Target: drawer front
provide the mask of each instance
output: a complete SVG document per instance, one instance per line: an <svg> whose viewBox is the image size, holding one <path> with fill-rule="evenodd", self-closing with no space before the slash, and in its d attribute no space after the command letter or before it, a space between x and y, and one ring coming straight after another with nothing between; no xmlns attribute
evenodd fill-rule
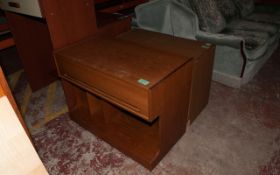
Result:
<svg viewBox="0 0 280 175"><path fill-rule="evenodd" d="M43 17L43 15L42 15L39 3L39 0L23 0L25 1L19 0L0 0L0 3L1 9L9 11L23 14L38 17Z"/></svg>
<svg viewBox="0 0 280 175"><path fill-rule="evenodd" d="M58 70L59 68L59 73L61 77L85 89L106 100L129 111L146 120L149 121L150 119L148 106L149 106L149 90L128 83L124 81L102 73L98 71L89 68L83 65L81 65L76 62L69 60L65 61L64 59L56 59Z"/></svg>

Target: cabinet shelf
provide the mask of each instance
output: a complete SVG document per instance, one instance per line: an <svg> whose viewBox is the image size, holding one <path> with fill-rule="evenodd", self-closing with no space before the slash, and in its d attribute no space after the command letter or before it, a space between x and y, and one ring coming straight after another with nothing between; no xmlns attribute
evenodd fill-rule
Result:
<svg viewBox="0 0 280 175"><path fill-rule="evenodd" d="M133 8L138 5L144 3L148 1L146 0L97 0L99 1L95 1L95 7L96 11L104 12L109 13L116 13L123 10Z"/></svg>
<svg viewBox="0 0 280 175"><path fill-rule="evenodd" d="M15 45L15 44L12 34L10 33L9 28L7 24L0 24L0 50L2 50L10 47Z"/></svg>
<svg viewBox="0 0 280 175"><path fill-rule="evenodd" d="M134 10L135 6L139 5L139 4L147 2L147 0L95 0L94 2L94 6L96 14L96 18L97 28L100 28L107 27L113 24L114 22L119 21L123 21L123 23L127 23L127 25L130 25L130 20L133 15L134 17Z"/></svg>

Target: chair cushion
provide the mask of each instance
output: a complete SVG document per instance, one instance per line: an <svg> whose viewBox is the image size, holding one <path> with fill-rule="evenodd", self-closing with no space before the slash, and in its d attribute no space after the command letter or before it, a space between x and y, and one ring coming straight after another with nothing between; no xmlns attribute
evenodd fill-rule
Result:
<svg viewBox="0 0 280 175"><path fill-rule="evenodd" d="M255 0L232 0L234 1L236 5L239 10L241 16L243 17L248 15L253 12L255 8L254 1Z"/></svg>
<svg viewBox="0 0 280 175"><path fill-rule="evenodd" d="M266 23L275 24L278 26L280 26L280 15L275 15L267 13L253 13L245 17L245 19L253 21Z"/></svg>
<svg viewBox="0 0 280 175"><path fill-rule="evenodd" d="M197 14L199 21L199 26L201 30L208 32L217 33L221 31L225 28L226 24L226 22L223 16L219 10L215 0L209 0L205 1L197 0L189 0L190 5L193 11Z"/></svg>
<svg viewBox="0 0 280 175"><path fill-rule="evenodd" d="M232 20L234 18L238 18L239 14L239 12L235 5L235 3L231 0L215 0L217 5L218 5L219 10L226 20L227 22Z"/></svg>
<svg viewBox="0 0 280 175"><path fill-rule="evenodd" d="M267 33L263 32L252 31L238 30L225 29L225 30L220 33L230 35L241 37L244 39L245 43L245 48L250 51L252 51L259 48L260 47L265 46L269 40L269 36Z"/></svg>
<svg viewBox="0 0 280 175"><path fill-rule="evenodd" d="M278 27L274 25L270 24L257 22L241 19L237 19L232 21L227 25L227 27L228 29L233 30L241 30L250 31L265 32L269 34L271 36L277 35L278 31Z"/></svg>

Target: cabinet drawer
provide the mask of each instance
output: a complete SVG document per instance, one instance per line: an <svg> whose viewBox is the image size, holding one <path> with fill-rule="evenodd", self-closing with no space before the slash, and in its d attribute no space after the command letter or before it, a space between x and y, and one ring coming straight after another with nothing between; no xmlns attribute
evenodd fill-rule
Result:
<svg viewBox="0 0 280 175"><path fill-rule="evenodd" d="M61 77L102 98L136 115L149 122L153 121L159 114L159 110L154 110L162 107L160 105L152 106L151 98L155 92L155 87L166 79L173 75L175 71L181 67L191 59L171 54L168 54L137 45L110 38L99 38L90 38L57 51L55 54L55 58L60 77ZM165 95L161 91L158 96Z"/></svg>
<svg viewBox="0 0 280 175"><path fill-rule="evenodd" d="M3 10L5 10L9 11L23 14L38 17L43 17L40 7L39 2L38 0L23 0L25 1L19 0L0 0L0 5Z"/></svg>
<svg viewBox="0 0 280 175"><path fill-rule="evenodd" d="M133 84L128 83L120 79L110 76L81 64L78 63L69 59L65 59L61 56L57 56L56 61L60 76L65 79L71 82L88 90L98 96L137 115L146 120L149 121L155 118L157 116L149 116L149 89L142 88Z"/></svg>

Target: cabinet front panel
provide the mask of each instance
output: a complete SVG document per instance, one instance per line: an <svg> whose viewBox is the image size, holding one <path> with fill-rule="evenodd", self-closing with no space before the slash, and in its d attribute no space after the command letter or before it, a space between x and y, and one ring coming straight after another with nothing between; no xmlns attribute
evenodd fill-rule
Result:
<svg viewBox="0 0 280 175"><path fill-rule="evenodd" d="M137 115L146 120L150 120L148 105L149 104L148 97L148 90L139 87L125 82L119 79L114 78L95 70L90 69L83 65L80 65L75 62L68 59L58 58L57 56L56 60L58 67L60 76L82 87L83 87L102 98L107 100L112 103L121 107Z"/></svg>

